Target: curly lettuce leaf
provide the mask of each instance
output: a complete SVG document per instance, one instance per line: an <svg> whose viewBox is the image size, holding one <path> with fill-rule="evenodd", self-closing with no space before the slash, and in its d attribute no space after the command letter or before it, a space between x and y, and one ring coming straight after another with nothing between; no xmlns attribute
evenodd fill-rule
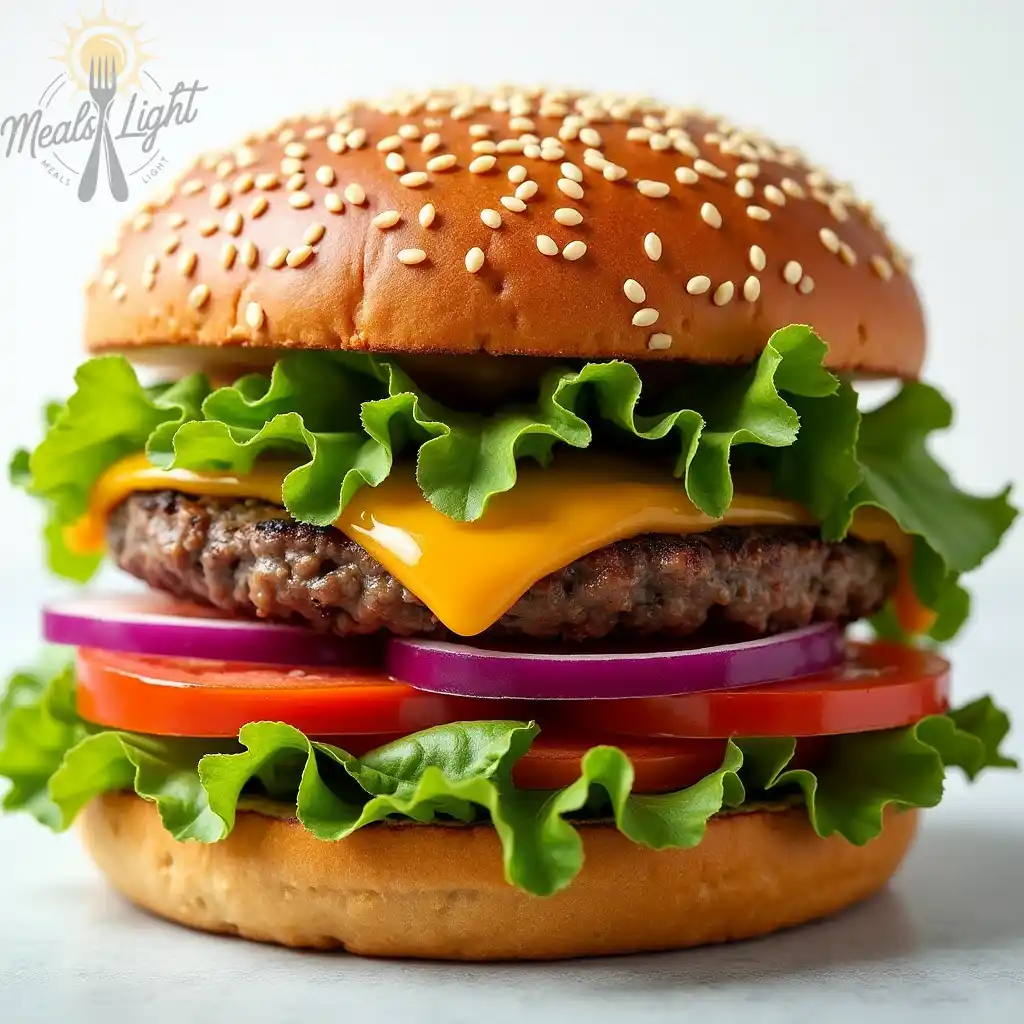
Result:
<svg viewBox="0 0 1024 1024"><path fill-rule="evenodd" d="M282 723L256 722L242 727L239 743L156 737L88 727L76 717L72 674L66 668L49 678L38 672L18 673L0 704L0 773L13 783L4 800L5 810L26 810L55 831L68 827L88 800L104 792L126 789L155 804L166 829L179 841L217 842L231 833L240 809L274 800L275 813L295 816L318 840L338 841L376 822L395 817L424 823L489 820L498 834L508 882L538 896L550 895L569 885L582 866L585 850L573 816L603 816L633 842L655 849L688 848L699 844L714 814L780 800L800 799L816 832L863 844L880 834L885 807L930 807L940 802L946 770L957 766L973 779L983 768L1015 766L999 749L1009 727L1007 717L987 698L901 729L833 737L815 770L789 767L797 745L793 738L729 740L721 767L693 785L671 794L633 794L634 768L623 750L597 745L583 756L579 779L559 791L519 790L512 781L512 768L539 732L535 724L502 721L453 723L410 735L358 757Z"/></svg>
<svg viewBox="0 0 1024 1024"><path fill-rule="evenodd" d="M50 429L32 455L15 454L10 476L47 502L52 512L46 531L51 569L82 581L95 570L97 559L72 555L63 545L62 528L84 513L91 487L100 473L120 458L143 449L158 466L246 474L261 459L275 456L295 465L283 481L282 502L296 519L318 525L332 524L359 488L383 483L399 457L415 456L417 481L427 501L453 520L476 521L494 496L514 487L521 458L548 465L558 445L580 448L610 443L663 462L699 509L720 518L734 498L733 464L766 469L779 495L804 503L820 520L826 540L845 537L856 509L867 504L883 509L918 540L912 576L920 600L939 614L932 635L942 641L956 633L970 606L958 579L992 551L1016 515L1005 494L979 498L960 491L926 450L927 435L950 425L951 409L939 393L922 384L908 384L892 402L862 416L853 387L824 368L827 346L805 325L775 331L755 364L737 367L689 367L683 384L652 408L643 400L641 376L631 363L610 361L548 371L532 404L502 408L489 416L449 409L425 394L395 362L363 353L300 352L282 356L269 375L251 374L217 390L199 373L169 386L144 389L123 357L107 356L87 361L76 374L77 389L64 407L49 410Z"/></svg>

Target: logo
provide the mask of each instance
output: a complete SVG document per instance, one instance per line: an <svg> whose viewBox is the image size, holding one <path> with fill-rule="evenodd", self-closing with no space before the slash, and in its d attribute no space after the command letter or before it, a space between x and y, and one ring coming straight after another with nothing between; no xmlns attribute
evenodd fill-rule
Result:
<svg viewBox="0 0 1024 1024"><path fill-rule="evenodd" d="M131 188L151 182L171 165L163 147L166 139L180 127L194 121L199 113L201 95L208 89L198 79L178 81L167 89L150 68L156 59L150 48L153 40L143 40L143 26L111 17L104 2L96 17L79 16L78 24L66 25L61 52L53 57L62 69L43 89L34 108L0 117L0 156L32 158L60 185L73 190L81 202L88 202L98 195L108 195L118 202L127 200Z"/></svg>

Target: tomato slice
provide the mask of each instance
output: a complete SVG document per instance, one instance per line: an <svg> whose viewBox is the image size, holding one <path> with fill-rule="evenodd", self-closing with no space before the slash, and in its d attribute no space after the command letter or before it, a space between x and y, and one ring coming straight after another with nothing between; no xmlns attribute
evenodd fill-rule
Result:
<svg viewBox="0 0 1024 1024"><path fill-rule="evenodd" d="M948 710L950 664L936 653L891 643L850 643L847 661L841 666L793 681L744 688L666 697L577 702L566 711L562 705L557 713L579 730L650 737L724 738L730 736L823 736L887 729L909 725L928 715Z"/></svg>
<svg viewBox="0 0 1024 1024"><path fill-rule="evenodd" d="M422 692L369 667L283 669L279 666L128 654L80 648L77 657L77 699L79 715L88 721L105 726L156 735L203 737L233 737L248 721L284 721L311 735L403 735L436 725L457 721L500 718L531 719L532 708L513 701L497 703Z"/></svg>

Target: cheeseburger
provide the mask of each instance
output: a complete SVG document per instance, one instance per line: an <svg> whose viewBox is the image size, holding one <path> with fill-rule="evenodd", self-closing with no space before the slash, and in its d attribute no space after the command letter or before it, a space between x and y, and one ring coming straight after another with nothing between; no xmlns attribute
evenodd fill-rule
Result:
<svg viewBox="0 0 1024 1024"><path fill-rule="evenodd" d="M14 675L3 704L0 773L12 781L4 802L59 830L78 820L86 848L115 887L147 911L196 928L298 947L339 947L369 955L479 960L549 958L673 948L750 937L832 913L879 890L902 862L923 809L940 801L946 771L1012 766L1000 749L1008 719L987 697L958 707L939 645L955 636L969 610L960 578L993 552L1015 515L1006 497L964 494L929 453L929 435L950 425L950 404L919 377L926 345L922 312L906 260L870 206L801 153L711 114L634 97L512 88L411 93L289 120L201 159L125 224L87 289L84 362L68 401L49 407L42 443L13 457L12 477L46 505L49 566L84 582L105 558L147 586L118 595L82 594L44 609L44 636L68 650L67 662ZM867 411L857 407L861 380L895 380L895 397Z"/></svg>

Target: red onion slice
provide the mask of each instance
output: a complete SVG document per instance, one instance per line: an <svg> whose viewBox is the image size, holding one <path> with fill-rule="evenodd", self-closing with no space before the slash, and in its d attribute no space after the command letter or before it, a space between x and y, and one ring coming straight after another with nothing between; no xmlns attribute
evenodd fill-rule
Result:
<svg viewBox="0 0 1024 1024"><path fill-rule="evenodd" d="M308 628L234 618L225 613L153 592L129 595L87 595L49 604L43 609L43 631L45 639L54 643L131 653L296 666L361 665L380 660L378 645L365 638L343 638L317 633Z"/></svg>
<svg viewBox="0 0 1024 1024"><path fill-rule="evenodd" d="M394 637L387 646L386 671L414 687L439 693L486 698L589 700L663 696L742 687L795 678L831 668L843 661L845 651L843 633L834 623L824 623L749 642L701 648L590 654L579 651L547 653Z"/></svg>

